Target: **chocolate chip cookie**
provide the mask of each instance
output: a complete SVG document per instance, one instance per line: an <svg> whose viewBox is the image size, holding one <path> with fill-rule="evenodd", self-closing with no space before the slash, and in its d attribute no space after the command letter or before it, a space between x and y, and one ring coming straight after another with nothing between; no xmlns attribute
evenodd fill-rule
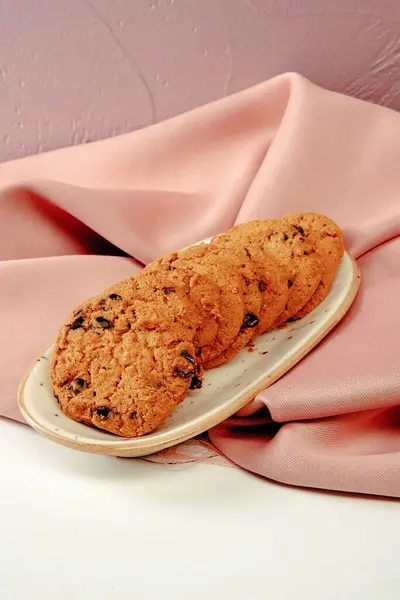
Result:
<svg viewBox="0 0 400 600"><path fill-rule="evenodd" d="M252 338L259 323L262 301L260 280L257 273L253 267L253 262L250 256L241 248L232 246L228 248L211 244L209 247L209 253L221 257L229 262L241 276L244 307L244 315L242 323L237 335L229 347L213 359L202 364L207 369L213 368L220 365L234 357Z"/></svg>
<svg viewBox="0 0 400 600"><path fill-rule="evenodd" d="M287 272L278 262L272 254L262 251L261 245L244 231L241 231L232 238L229 232L217 236L213 238L212 243L228 250L233 247L243 249L251 260L258 277L258 287L261 293L261 297L262 301L259 318L259 322L254 331L253 338L269 330L277 318L282 312L287 302L289 293Z"/></svg>
<svg viewBox="0 0 400 600"><path fill-rule="evenodd" d="M165 256L146 267L145 271L157 269L163 264L171 269L180 268L188 268L209 278L217 285L220 291L220 318L218 330L215 340L209 346L203 347L201 355L203 365L224 352L232 343L237 336L243 323L244 317L244 302L241 276L230 262L215 253L211 252L208 244L203 244Z"/></svg>
<svg viewBox="0 0 400 600"><path fill-rule="evenodd" d="M183 320L188 327L195 327L193 342L196 348L196 356L202 356L204 350L213 343L217 335L219 325L222 319L220 310L221 298L219 286L207 276L188 268L176 267L172 269L170 265L160 264L155 269L147 268L137 277L137 285L139 290L150 298L152 293L160 293L166 302L174 312L177 320ZM193 314L182 314L182 310L186 308L185 298L190 300Z"/></svg>
<svg viewBox="0 0 400 600"><path fill-rule="evenodd" d="M241 235L245 232L260 245L266 253L271 254L288 273L288 286L289 290L287 302L282 312L274 322L272 327L276 327L295 315L302 308L315 292L322 278L322 267L320 259L312 245L306 240L302 228L280 219L275 220L257 221L248 222L234 227L230 233L233 239L240 239Z"/></svg>
<svg viewBox="0 0 400 600"><path fill-rule="evenodd" d="M294 226L301 227L304 232L304 237L312 244L320 258L323 269L322 278L315 292L299 312L293 317L296 319L302 318L314 310L327 296L330 290L334 280L345 250L343 235L339 226L326 216L314 213L301 213L297 214L286 215L284 219Z"/></svg>
<svg viewBox="0 0 400 600"><path fill-rule="evenodd" d="M189 299L182 299L180 310L181 318L177 320L175 312L179 300L174 300L174 309L165 301L164 290L150 294L149 290L138 290L137 281L133 278L116 285L105 293L88 301L76 310L58 335L51 367L51 375L54 392L64 412L74 420L126 437L142 436L149 433L158 427L184 398L190 387L197 387L199 367L193 342L195 331L195 312Z"/></svg>

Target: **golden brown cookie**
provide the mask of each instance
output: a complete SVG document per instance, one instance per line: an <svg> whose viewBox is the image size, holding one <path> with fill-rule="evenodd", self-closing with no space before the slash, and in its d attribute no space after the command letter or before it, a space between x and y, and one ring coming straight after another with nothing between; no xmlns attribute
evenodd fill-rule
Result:
<svg viewBox="0 0 400 600"><path fill-rule="evenodd" d="M241 248L232 246L228 248L211 244L208 248L209 253L219 256L228 261L233 265L237 273L241 274L244 308L244 316L242 324L237 335L229 347L217 356L209 361L202 363L206 369L210 369L220 365L234 357L252 338L259 323L259 318L261 310L262 300L259 277L254 268L253 262L250 256Z"/></svg>
<svg viewBox="0 0 400 600"><path fill-rule="evenodd" d="M165 300L174 312L177 319L183 319L182 308L186 306L184 298L191 300L195 318L194 322L195 330L193 341L196 348L196 355L201 356L204 349L212 344L217 335L219 324L222 318L220 311L221 298L219 287L207 276L187 268L177 267L171 270L170 265L160 264L155 269L147 268L139 274L136 280L138 288L142 293L149 289L148 296L151 301L151 290L162 293ZM189 314L186 318L186 323L190 328L194 324L187 321L187 317L193 321L193 315Z"/></svg>
<svg viewBox="0 0 400 600"><path fill-rule="evenodd" d="M203 347L201 357L203 364L211 360L226 350L237 336L243 323L244 317L244 304L241 277L232 264L216 254L211 252L207 243L162 257L147 267L144 271L158 269L161 264L171 269L180 268L189 268L198 273L205 275L217 285L220 291L220 318L218 330L215 340L209 346Z"/></svg>
<svg viewBox="0 0 400 600"><path fill-rule="evenodd" d="M310 299L294 317L296 319L302 318L314 310L327 296L330 290L334 280L345 250L343 235L339 226L326 216L315 213L301 213L299 214L291 214L284 217L290 224L302 228L305 239L311 242L320 258L322 263L323 271L322 278L315 292Z"/></svg>
<svg viewBox="0 0 400 600"><path fill-rule="evenodd" d="M277 318L282 312L287 302L289 293L287 272L277 261L272 254L264 252L259 244L250 236L244 231L236 235L232 238L229 231L227 233L219 235L212 239L212 243L218 246L224 247L228 249L232 247L244 249L247 255L251 260L258 277L258 286L261 293L262 302L259 319L259 323L255 329L253 338L269 330Z"/></svg>
<svg viewBox="0 0 400 600"><path fill-rule="evenodd" d="M245 231L256 243L261 245L265 252L272 255L288 273L288 284L289 290L287 302L282 312L273 324L275 328L297 313L302 308L315 292L322 278L322 267L320 259L312 245L304 237L302 229L283 220L277 218L276 220L256 221L248 222L235 227L229 232L233 239L239 239Z"/></svg>
<svg viewBox="0 0 400 600"><path fill-rule="evenodd" d="M196 314L190 300L184 298L180 307L181 318L177 321L175 311L179 302L174 298L174 310L165 300L164 292L138 291L136 280L131 278L115 286L103 294L86 302L75 311L58 336L51 367L53 389L63 411L74 420L126 437L140 436L149 433L158 427L184 398L189 388L198 386L198 366L193 342Z"/></svg>

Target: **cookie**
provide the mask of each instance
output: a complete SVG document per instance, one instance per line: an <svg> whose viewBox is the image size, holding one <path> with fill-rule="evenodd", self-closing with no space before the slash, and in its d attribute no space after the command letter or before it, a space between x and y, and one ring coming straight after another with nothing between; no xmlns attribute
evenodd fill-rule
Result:
<svg viewBox="0 0 400 600"><path fill-rule="evenodd" d="M203 363L204 367L208 369L216 367L233 358L251 340L258 325L262 302L261 289L260 281L257 273L253 267L253 262L250 256L241 248L232 246L228 248L211 244L208 250L210 254L214 254L223 258L233 265L237 273L241 274L244 309L244 315L242 323L237 335L229 347L213 359Z"/></svg>
<svg viewBox="0 0 400 600"><path fill-rule="evenodd" d="M222 318L220 311L220 289L210 278L191 269L179 267L171 269L170 265L160 264L155 269L147 268L137 277L137 284L140 291L147 289L162 293L165 300L174 312L177 319L182 319L182 307L186 304L182 301L186 298L191 301L193 313L186 316L186 323L190 328L194 325L187 320L187 316L192 320L194 315L194 324L195 330L193 341L196 348L196 356L201 356L204 349L212 344L217 335L219 324Z"/></svg>
<svg viewBox="0 0 400 600"><path fill-rule="evenodd" d="M261 293L261 299L262 301L259 318L259 322L254 331L253 338L269 330L277 318L283 311L288 299L289 290L288 285L288 277L285 269L280 266L275 258L270 254L262 251L261 246L250 236L244 231L232 239L229 230L226 234L222 234L213 238L212 243L218 246L229 248L242 248L251 260L258 276L258 286Z"/></svg>
<svg viewBox="0 0 400 600"><path fill-rule="evenodd" d="M198 273L203 274L213 281L218 287L220 291L220 318L218 330L215 340L209 345L203 348L201 358L203 364L213 359L224 352L232 343L238 334L243 323L244 317L244 306L241 277L236 271L233 265L216 254L210 252L208 244L203 244L192 247L180 252L176 252L161 258L147 267L144 271L158 269L160 265L166 265L166 268L174 269L179 268L189 268Z"/></svg>
<svg viewBox="0 0 400 600"><path fill-rule="evenodd" d="M74 420L126 437L134 437L148 434L159 426L184 398L190 388L198 385L198 368L193 341L195 331L193 306L188 299L183 299L180 308L181 318L177 321L175 312L178 302L176 298L174 311L165 300L164 292L151 293L149 289L138 290L136 279L131 278L115 286L102 295L90 300L77 309L58 335L51 367L53 389L63 411Z"/></svg>
<svg viewBox="0 0 400 600"><path fill-rule="evenodd" d="M294 317L296 319L302 318L314 310L328 295L334 280L345 250L343 235L339 226L326 216L314 213L302 213L287 215L283 218L291 224L303 228L305 240L310 240L321 260L323 271L322 278L315 292L310 299Z"/></svg>
<svg viewBox="0 0 400 600"><path fill-rule="evenodd" d="M322 278L322 267L320 259L312 245L306 240L302 229L283 220L277 219L276 220L256 221L248 222L235 227L229 232L233 239L239 239L244 231L258 244L262 247L264 252L271 254L288 273L288 298L283 311L273 323L273 327L277 327L300 311L315 292Z"/></svg>

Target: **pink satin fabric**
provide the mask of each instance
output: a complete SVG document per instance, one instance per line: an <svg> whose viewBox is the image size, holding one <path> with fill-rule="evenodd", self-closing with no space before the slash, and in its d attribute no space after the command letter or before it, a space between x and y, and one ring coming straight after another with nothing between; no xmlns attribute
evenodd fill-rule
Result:
<svg viewBox="0 0 400 600"><path fill-rule="evenodd" d="M289 211L318 211L333 217L343 228L348 249L358 258L363 278L360 294L346 318L311 354L234 418L210 431L211 441L238 466L287 484L400 497L400 115L389 110L323 90L295 74L286 74L240 93L148 129L85 146L71 148L0 165L0 287L1 343L0 414L20 421L16 400L17 383L39 352L49 345L70 308L164 253L199 240L250 219L277 217ZM272 419L263 418L267 406ZM258 418L250 416L262 409Z"/></svg>

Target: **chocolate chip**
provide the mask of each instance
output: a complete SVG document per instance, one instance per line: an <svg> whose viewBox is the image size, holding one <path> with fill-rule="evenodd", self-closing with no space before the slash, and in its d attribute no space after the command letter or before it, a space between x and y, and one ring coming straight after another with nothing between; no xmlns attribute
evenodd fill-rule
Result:
<svg viewBox="0 0 400 600"><path fill-rule="evenodd" d="M122 300L122 297L119 295L115 293L113 293L109 295L109 299L114 300Z"/></svg>
<svg viewBox="0 0 400 600"><path fill-rule="evenodd" d="M101 406L94 409L94 413L98 416L102 418L107 419L112 412L112 408L111 410L110 408L105 406Z"/></svg>
<svg viewBox="0 0 400 600"><path fill-rule="evenodd" d="M306 251L304 251L304 255L308 255L310 254Z"/></svg>
<svg viewBox="0 0 400 600"><path fill-rule="evenodd" d="M174 293L177 291L173 288L163 288L163 291L165 295L171 295L169 294Z"/></svg>
<svg viewBox="0 0 400 600"><path fill-rule="evenodd" d="M75 395L79 394L82 390L83 386L80 385L77 380L73 380L68 387L68 391L69 389Z"/></svg>
<svg viewBox="0 0 400 600"><path fill-rule="evenodd" d="M258 325L259 321L258 317L252 313L247 313L244 319L241 327L241 331L244 331L245 329L252 328L256 327Z"/></svg>
<svg viewBox="0 0 400 600"><path fill-rule="evenodd" d="M285 232L284 237L284 241L286 241L290 238L289 237Z"/></svg>
<svg viewBox="0 0 400 600"><path fill-rule="evenodd" d="M293 317L289 317L287 320L287 322L294 322L295 320L295 318Z"/></svg>
<svg viewBox="0 0 400 600"><path fill-rule="evenodd" d="M258 288L260 292L264 292L265 291L265 287L262 281L259 281L258 284Z"/></svg>
<svg viewBox="0 0 400 600"><path fill-rule="evenodd" d="M245 251L249 259L253 259L252 258L251 254L247 247L245 247Z"/></svg>
<svg viewBox="0 0 400 600"><path fill-rule="evenodd" d="M57 403L59 403L59 399L58 395L54 394L55 400L56 398Z"/></svg>
<svg viewBox="0 0 400 600"><path fill-rule="evenodd" d="M294 282L292 280L288 280L288 288L292 287L292 286Z"/></svg>
<svg viewBox="0 0 400 600"><path fill-rule="evenodd" d="M305 234L304 229L300 226L294 225L296 226L294 226L297 231L302 235L304 235Z"/></svg>
<svg viewBox="0 0 400 600"><path fill-rule="evenodd" d="M192 379L191 381L190 388L192 390L196 389L200 389L202 386L203 385L201 380L195 375Z"/></svg>
<svg viewBox="0 0 400 600"><path fill-rule="evenodd" d="M189 377L195 376L195 372L193 371L186 372L181 369L177 367L175 367L174 370L175 375L181 378L186 379L191 378Z"/></svg>
<svg viewBox="0 0 400 600"><path fill-rule="evenodd" d="M71 325L71 329L74 330L78 329L82 327L84 322L84 318L85 317L81 316L77 318L76 318L72 324Z"/></svg>
<svg viewBox="0 0 400 600"><path fill-rule="evenodd" d="M88 387L88 383L82 378L79 378L79 377L74 380L70 380L70 384L67 388L75 394L75 395L80 393L81 392L83 388L87 388Z"/></svg>
<svg viewBox="0 0 400 600"><path fill-rule="evenodd" d="M134 411L130 414L130 418L132 419L136 418L137 414L137 413L138 412Z"/></svg>
<svg viewBox="0 0 400 600"><path fill-rule="evenodd" d="M268 351L264 351L263 353L262 351L262 355L264 355L268 354Z"/></svg>
<svg viewBox="0 0 400 600"><path fill-rule="evenodd" d="M187 351L185 350L181 352L181 356L187 360L189 362L194 365L195 365L195 360L191 354Z"/></svg>
<svg viewBox="0 0 400 600"><path fill-rule="evenodd" d="M93 393L93 397L95 397L97 394L95 390Z"/></svg>
<svg viewBox="0 0 400 600"><path fill-rule="evenodd" d="M105 318L100 316L101 317L96 317L95 321L101 325L103 329L110 329L114 326L113 325L109 320Z"/></svg>
<svg viewBox="0 0 400 600"><path fill-rule="evenodd" d="M251 283L249 279L245 278L244 279L246 286L249 286L250 284Z"/></svg>
<svg viewBox="0 0 400 600"><path fill-rule="evenodd" d="M132 325L131 327L131 323L128 323L127 325L128 329L131 329Z"/></svg>

